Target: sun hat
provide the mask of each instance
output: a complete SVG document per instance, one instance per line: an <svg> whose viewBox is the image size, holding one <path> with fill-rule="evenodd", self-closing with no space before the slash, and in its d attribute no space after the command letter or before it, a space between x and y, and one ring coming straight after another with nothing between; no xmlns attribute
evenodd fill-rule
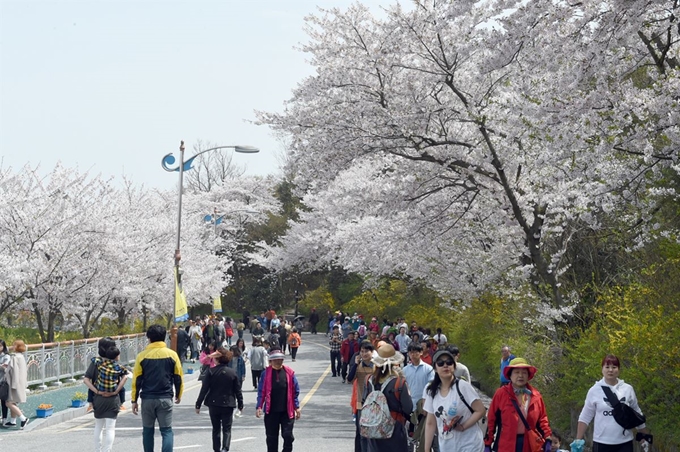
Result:
<svg viewBox="0 0 680 452"><path fill-rule="evenodd" d="M510 380L510 376L513 369L523 368L528 370L529 380L533 379L534 376L537 371L537 368L528 364L524 358L514 358L504 369L504 375L506 379Z"/></svg>
<svg viewBox="0 0 680 452"><path fill-rule="evenodd" d="M445 355L449 356L454 362L455 364L455 358L451 351L446 349L443 349L438 351L434 354L432 359L432 363L436 363L439 359L441 357Z"/></svg>
<svg viewBox="0 0 680 452"><path fill-rule="evenodd" d="M277 349L272 349L269 354L269 360L284 359L285 359L285 355L284 354L281 350Z"/></svg>
<svg viewBox="0 0 680 452"><path fill-rule="evenodd" d="M404 361L404 355L397 351L391 344L385 344L378 347L376 351L375 351L371 360L375 365L379 367L383 367L387 366L391 368L391 366L396 365L401 365Z"/></svg>

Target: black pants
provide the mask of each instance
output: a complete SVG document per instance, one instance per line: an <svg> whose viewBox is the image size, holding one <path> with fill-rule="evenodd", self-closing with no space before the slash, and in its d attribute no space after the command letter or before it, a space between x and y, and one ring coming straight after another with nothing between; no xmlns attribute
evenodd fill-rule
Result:
<svg viewBox="0 0 680 452"><path fill-rule="evenodd" d="M297 355L298 347L291 347L290 350L291 356L293 360L295 360Z"/></svg>
<svg viewBox="0 0 680 452"><path fill-rule="evenodd" d="M264 420L266 435L267 452L278 452L279 426L281 432L281 436L283 439L283 447L282 452L292 452L294 438L293 434L294 420L288 417L288 413L284 411L285 412L270 412L269 414L265 414Z"/></svg>
<svg viewBox="0 0 680 452"><path fill-rule="evenodd" d="M212 428L212 443L213 451L218 452L223 450L228 451L230 447L231 437L231 432L234 408L232 407L209 406L209 411Z"/></svg>
<svg viewBox="0 0 680 452"><path fill-rule="evenodd" d="M355 423L356 431L355 435L354 448L355 452L366 452L365 449L365 445L362 449L362 437L360 433L360 429L359 424L361 414L361 410L357 410L355 418Z"/></svg>
<svg viewBox="0 0 680 452"><path fill-rule="evenodd" d="M348 373L349 363L343 361L341 365L342 371L342 376L343 380L346 380Z"/></svg>
<svg viewBox="0 0 680 452"><path fill-rule="evenodd" d="M8 417L8 408L5 400L1 400L1 405L2 417L3 419L7 419Z"/></svg>
<svg viewBox="0 0 680 452"><path fill-rule="evenodd" d="M633 440L628 442L619 444L611 445L593 442L593 452L633 452Z"/></svg>
<svg viewBox="0 0 680 452"><path fill-rule="evenodd" d="M317 323L312 323L310 324L311 326L311 334L317 334L317 332L316 327Z"/></svg>
<svg viewBox="0 0 680 452"><path fill-rule="evenodd" d="M263 370L252 370L251 368L253 387L257 389L260 379Z"/></svg>
<svg viewBox="0 0 680 452"><path fill-rule="evenodd" d="M332 375L335 376L340 374L341 372L341 355L339 350L337 351L330 351L330 355Z"/></svg>

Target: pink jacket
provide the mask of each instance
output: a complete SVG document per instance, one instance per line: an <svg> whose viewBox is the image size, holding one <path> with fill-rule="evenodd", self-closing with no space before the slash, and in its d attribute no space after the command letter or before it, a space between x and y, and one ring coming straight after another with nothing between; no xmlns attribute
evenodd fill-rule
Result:
<svg viewBox="0 0 680 452"><path fill-rule="evenodd" d="M264 375L260 379L259 383L256 409L264 408L265 414L269 414L270 406L272 372L273 368L270 366L265 369ZM287 405L287 410L289 418L292 419L295 417L295 409L299 408L299 386L293 370L288 367L283 366L287 376L287 386L288 390Z"/></svg>

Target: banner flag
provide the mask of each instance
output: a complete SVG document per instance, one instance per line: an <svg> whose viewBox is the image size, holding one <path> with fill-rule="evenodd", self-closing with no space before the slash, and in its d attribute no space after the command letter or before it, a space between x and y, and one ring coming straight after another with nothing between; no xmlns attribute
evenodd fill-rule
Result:
<svg viewBox="0 0 680 452"><path fill-rule="evenodd" d="M175 311L174 315L175 319L175 322L182 322L188 320L189 316L185 293L184 292L179 281L178 269L175 266Z"/></svg>
<svg viewBox="0 0 680 452"><path fill-rule="evenodd" d="M213 306L214 313L221 313L222 311L221 298L222 297L218 296L214 299L214 308Z"/></svg>

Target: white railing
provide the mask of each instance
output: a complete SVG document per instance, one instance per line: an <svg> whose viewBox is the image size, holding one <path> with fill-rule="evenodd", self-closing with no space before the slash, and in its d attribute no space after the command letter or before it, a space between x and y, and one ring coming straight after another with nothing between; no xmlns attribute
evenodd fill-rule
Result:
<svg viewBox="0 0 680 452"><path fill-rule="evenodd" d="M27 345L26 356L29 386L37 386L41 389L46 389L48 383L59 386L63 380L72 382L85 373L92 357L98 356L98 347L97 343L100 337L80 340ZM112 337L121 353L120 358L121 364L126 365L133 363L137 354L145 348L148 342L144 333L119 336Z"/></svg>

